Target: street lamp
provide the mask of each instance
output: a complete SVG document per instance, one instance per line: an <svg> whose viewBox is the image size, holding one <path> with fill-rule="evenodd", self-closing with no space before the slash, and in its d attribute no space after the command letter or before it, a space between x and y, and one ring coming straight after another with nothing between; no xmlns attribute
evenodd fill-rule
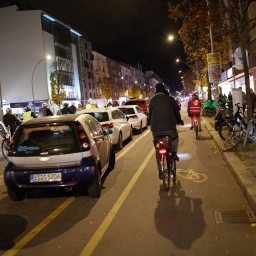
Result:
<svg viewBox="0 0 256 256"><path fill-rule="evenodd" d="M178 40L182 42L183 44L183 41L182 40L178 38L173 36L174 35L169 35L168 38L169 41Z"/></svg>
<svg viewBox="0 0 256 256"><path fill-rule="evenodd" d="M51 59L51 55L50 57L49 55L45 57L39 61L38 61L33 70L32 75L31 81L32 93L32 100L33 104L34 114L36 113L35 104L34 89L33 82L33 78L35 70L40 63L46 59L49 59L47 60Z"/></svg>
<svg viewBox="0 0 256 256"><path fill-rule="evenodd" d="M191 71L192 69L189 64L179 59L176 59L176 62L181 62L188 66Z"/></svg>

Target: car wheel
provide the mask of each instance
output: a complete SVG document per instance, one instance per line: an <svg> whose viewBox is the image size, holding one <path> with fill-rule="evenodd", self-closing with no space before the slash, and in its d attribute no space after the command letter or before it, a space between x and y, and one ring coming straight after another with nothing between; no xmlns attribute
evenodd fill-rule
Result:
<svg viewBox="0 0 256 256"><path fill-rule="evenodd" d="M88 192L90 197L95 198L96 198L100 197L101 193L101 180L100 173L98 168L97 166L95 171L97 175L97 178L93 185L88 188Z"/></svg>
<svg viewBox="0 0 256 256"><path fill-rule="evenodd" d="M11 200L16 201L20 201L24 199L25 193L25 192L16 191L9 188L7 190L9 196Z"/></svg>
<svg viewBox="0 0 256 256"><path fill-rule="evenodd" d="M116 143L115 147L117 150L122 150L123 146L122 135L120 132L117 144Z"/></svg>
<svg viewBox="0 0 256 256"><path fill-rule="evenodd" d="M115 153L113 148L111 148L110 151L109 162L109 166L108 171L110 171L114 169L115 165Z"/></svg>
<svg viewBox="0 0 256 256"><path fill-rule="evenodd" d="M141 134L143 132L142 121L140 124L139 133Z"/></svg>
<svg viewBox="0 0 256 256"><path fill-rule="evenodd" d="M147 121L146 124L144 128L145 128L146 131L148 127L148 125Z"/></svg>
<svg viewBox="0 0 256 256"><path fill-rule="evenodd" d="M129 140L132 141L133 139L133 128L131 127L130 131L130 135Z"/></svg>

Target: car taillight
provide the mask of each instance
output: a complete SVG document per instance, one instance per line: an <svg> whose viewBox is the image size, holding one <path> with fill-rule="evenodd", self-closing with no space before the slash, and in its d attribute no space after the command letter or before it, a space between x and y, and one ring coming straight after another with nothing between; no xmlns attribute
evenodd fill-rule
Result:
<svg viewBox="0 0 256 256"><path fill-rule="evenodd" d="M131 115L133 116L129 116L129 118L132 118L135 119L139 117L136 115Z"/></svg>
<svg viewBox="0 0 256 256"><path fill-rule="evenodd" d="M114 124L112 123L106 123L108 124L103 124L102 127L105 128L113 128L114 126Z"/></svg>
<svg viewBox="0 0 256 256"><path fill-rule="evenodd" d="M83 127L81 125L77 125L76 127L77 131L83 131Z"/></svg>

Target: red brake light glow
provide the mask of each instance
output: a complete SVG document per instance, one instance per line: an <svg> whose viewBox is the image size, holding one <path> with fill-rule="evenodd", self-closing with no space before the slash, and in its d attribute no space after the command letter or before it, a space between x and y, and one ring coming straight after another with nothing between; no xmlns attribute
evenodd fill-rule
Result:
<svg viewBox="0 0 256 256"><path fill-rule="evenodd" d="M136 115L133 115L129 116L129 118L138 118L138 116Z"/></svg>
<svg viewBox="0 0 256 256"><path fill-rule="evenodd" d="M105 128L113 128L114 126L114 124L112 123L106 123L108 124L103 124L102 127Z"/></svg>

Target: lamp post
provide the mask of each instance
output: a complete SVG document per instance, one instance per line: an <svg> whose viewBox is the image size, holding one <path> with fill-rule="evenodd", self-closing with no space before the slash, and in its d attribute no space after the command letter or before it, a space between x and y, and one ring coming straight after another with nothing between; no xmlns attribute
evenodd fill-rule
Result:
<svg viewBox="0 0 256 256"><path fill-rule="evenodd" d="M35 104L34 90L33 79L34 73L37 67L40 63L46 59L51 59L51 56L47 56L45 57L36 63L36 64L33 70L32 75L31 81L32 93L32 100L33 104L34 114L36 113Z"/></svg>

